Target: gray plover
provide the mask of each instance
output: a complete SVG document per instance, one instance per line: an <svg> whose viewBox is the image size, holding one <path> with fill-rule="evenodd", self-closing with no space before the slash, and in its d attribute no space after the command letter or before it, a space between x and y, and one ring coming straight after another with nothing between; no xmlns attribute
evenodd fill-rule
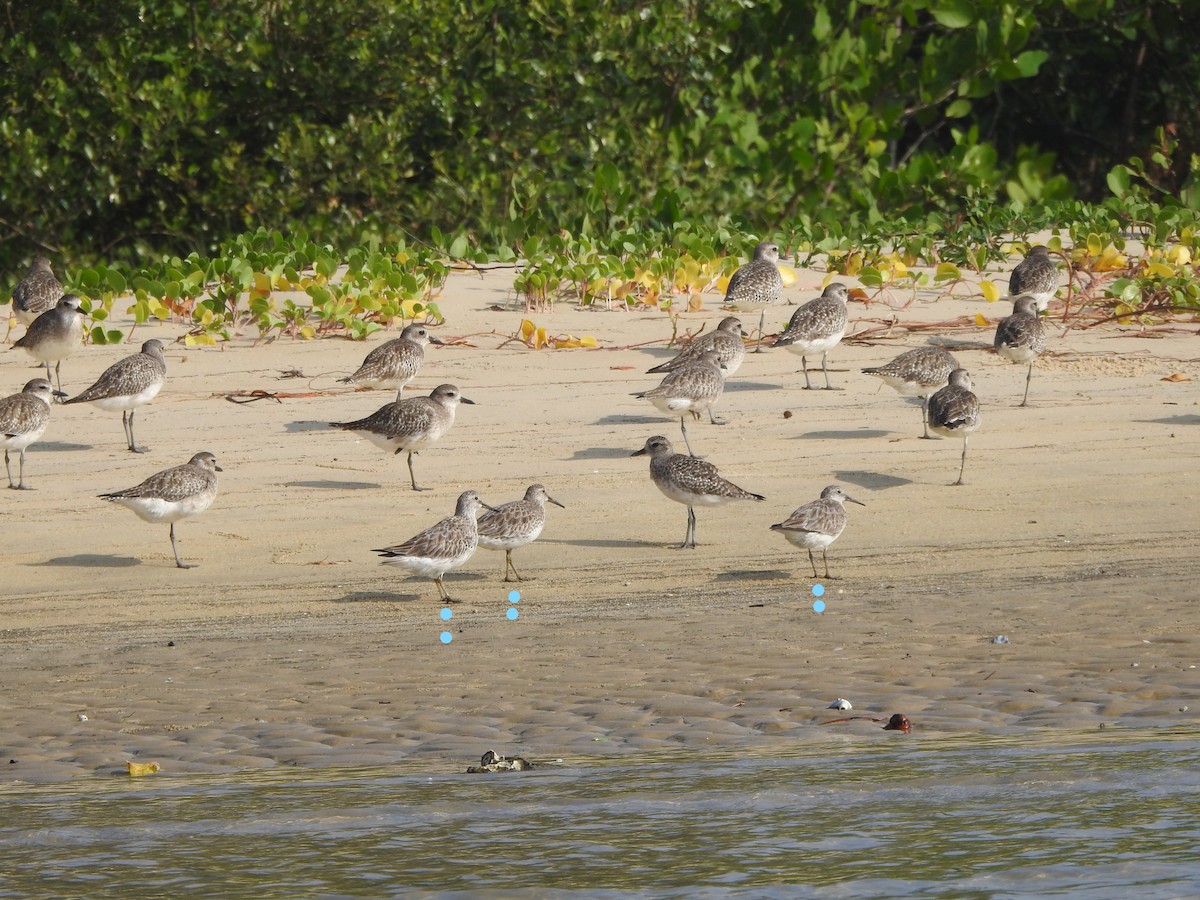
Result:
<svg viewBox="0 0 1200 900"><path fill-rule="evenodd" d="M879 377L902 395L922 397L923 438L931 439L928 428L928 397L948 383L949 373L958 367L958 363L950 353L939 347L928 346L913 349L901 354L882 366L862 369L863 373Z"/></svg>
<svg viewBox="0 0 1200 900"><path fill-rule="evenodd" d="M980 427L980 411L978 399L972 391L972 384L968 371L957 367L950 375L948 385L932 395L928 402L929 426L936 434L947 437L961 436L963 440L962 460L958 479L953 485L963 485L968 436Z"/></svg>
<svg viewBox="0 0 1200 900"><path fill-rule="evenodd" d="M648 370L649 374L669 372L698 359L701 354L709 350L716 350L726 378L736 372L744 360L745 352L742 324L738 318L731 316L723 319L714 331L696 337L674 358Z"/></svg>
<svg viewBox="0 0 1200 900"><path fill-rule="evenodd" d="M760 316L758 345L755 352L760 352L766 308L779 303L782 294L783 282L777 264L779 257L779 248L775 243L763 241L757 244L753 252L753 258L734 272L727 286L724 303L740 310L760 310Z"/></svg>
<svg viewBox="0 0 1200 900"><path fill-rule="evenodd" d="M546 522L546 502L565 508L562 503L549 496L545 486L538 484L528 486L523 499L503 504L478 519L478 545L491 550L504 550L506 560L504 581L508 583L510 570L516 581L522 580L511 561L511 550L530 544L538 538Z"/></svg>
<svg viewBox="0 0 1200 900"><path fill-rule="evenodd" d="M81 299L76 295L66 295L59 300L56 306L34 319L23 336L14 343L12 347L25 349L35 360L45 366L48 380L50 380L50 363L54 362L59 391L61 391L60 362L67 358L81 343L83 335L82 313L80 309Z"/></svg>
<svg viewBox="0 0 1200 900"><path fill-rule="evenodd" d="M385 557L382 564L400 566L419 576L433 579L438 588L440 600L447 603L454 602L445 590L442 579L446 572L460 567L470 559L478 545L476 513L480 508L493 509L482 501L476 491L465 491L457 500L455 513L400 544L372 551Z"/></svg>
<svg viewBox="0 0 1200 900"><path fill-rule="evenodd" d="M354 432L382 449L398 454L406 451L413 491L427 490L416 485L412 459L415 453L434 444L447 433L454 423L457 406L459 402L474 405L474 401L461 396L459 389L451 384L441 384L428 396L395 401L381 408L366 418L349 422L333 422L332 426Z"/></svg>
<svg viewBox="0 0 1200 900"><path fill-rule="evenodd" d="M713 424L725 424L724 420L718 420L713 416L712 407L720 397L724 386L724 379L718 352L714 350L706 350L695 359L669 372L657 387L648 391L632 393L635 398L648 400L659 410L668 414L679 415L684 439L690 453L694 456L686 429L686 415L690 414L698 420L700 412L707 410Z"/></svg>
<svg viewBox="0 0 1200 900"><path fill-rule="evenodd" d="M1036 299L1028 294L1014 298L1014 312L999 323L994 340L994 348L998 355L1016 364L1028 363L1027 379L1024 396L1020 406L1027 406L1028 396L1034 360L1044 351L1046 344L1044 329L1037 312Z"/></svg>
<svg viewBox="0 0 1200 900"><path fill-rule="evenodd" d="M688 507L688 522L685 538L679 549L696 548L696 518L693 507L717 505L736 500L749 499L763 501L766 497L742 489L719 475L715 466L708 462L689 455L676 454L670 441L662 436L651 436L641 450L634 452L631 456L651 455L650 474L655 484L665 496Z"/></svg>
<svg viewBox="0 0 1200 900"><path fill-rule="evenodd" d="M1059 274L1056 266L1049 256L1049 249L1041 244L1030 248L1024 260L1015 267L1010 276L1009 287L1009 295L1014 296L1028 294L1036 300L1038 311L1045 310L1058 288Z"/></svg>
<svg viewBox="0 0 1200 900"><path fill-rule="evenodd" d="M37 378L29 381L20 392L0 400L0 444L3 448L10 489L24 489L23 472L26 449L41 438L49 422L52 397L51 383L45 379ZM9 450L19 451L19 482L14 484L11 477Z"/></svg>
<svg viewBox="0 0 1200 900"><path fill-rule="evenodd" d="M40 315L52 308L64 295L63 287L53 273L50 262L46 257L38 256L34 260L27 275L20 281L13 291L12 298L13 313L23 325L28 326Z"/></svg>
<svg viewBox="0 0 1200 900"><path fill-rule="evenodd" d="M801 356L806 385L804 389L811 389L806 356L820 354L827 389L832 389L827 368L827 354L843 339L848 323L847 305L848 289L843 283L835 282L828 285L819 297L803 305L794 312L787 328L775 342L773 346L782 346Z"/></svg>
<svg viewBox="0 0 1200 900"><path fill-rule="evenodd" d="M358 369L350 376L340 379L339 383L352 383L375 389L397 390L397 400L401 400L404 387L414 379L424 360L424 347L430 343L440 345L444 342L429 334L427 327L421 324L411 324L403 329L400 337L387 341L369 352Z"/></svg>
<svg viewBox="0 0 1200 900"><path fill-rule="evenodd" d="M133 488L99 495L103 499L117 503L130 509L141 519L148 522L170 522L170 539L177 567L183 569L195 567L180 560L176 544L175 525L177 521L197 515L209 508L216 498L218 487L216 473L222 471L213 453L205 451L193 455L187 463L158 472Z"/></svg>
<svg viewBox="0 0 1200 900"><path fill-rule="evenodd" d="M825 569L824 578L830 578L826 550L841 534L847 524L847 516L844 506L845 501L866 505L851 497L839 485L830 485L823 489L819 499L798 507L785 521L772 525L769 529L781 532L790 543L807 551L815 578L818 577L813 551L819 549L822 553Z"/></svg>
<svg viewBox="0 0 1200 900"><path fill-rule="evenodd" d="M104 411L113 412L120 410L128 449L136 453L145 452L145 447L139 448L134 437L134 414L138 406L149 403L160 391L165 381L166 367L162 340L152 339L143 343L140 352L123 358L105 370L94 384L78 395L67 400L65 404L91 402Z"/></svg>

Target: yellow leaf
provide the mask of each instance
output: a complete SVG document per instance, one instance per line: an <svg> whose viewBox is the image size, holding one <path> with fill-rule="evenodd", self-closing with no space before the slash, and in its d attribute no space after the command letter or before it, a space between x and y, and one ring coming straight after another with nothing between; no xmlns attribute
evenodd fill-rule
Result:
<svg viewBox="0 0 1200 900"><path fill-rule="evenodd" d="M703 307L703 299L699 293L689 295L688 304L688 312L699 312Z"/></svg>
<svg viewBox="0 0 1200 900"><path fill-rule="evenodd" d="M1117 304L1114 309L1114 313L1118 317L1118 321L1123 322L1127 321L1129 317L1137 311L1134 308L1122 302Z"/></svg>
<svg viewBox="0 0 1200 900"><path fill-rule="evenodd" d="M1093 269L1099 272L1117 270L1126 268L1128 264L1126 258L1111 244L1104 249Z"/></svg>
<svg viewBox="0 0 1200 900"><path fill-rule="evenodd" d="M527 342L533 336L537 329L533 322L525 318L521 323L520 328L521 338Z"/></svg>
<svg viewBox="0 0 1200 900"><path fill-rule="evenodd" d="M985 280L980 283L982 294L987 302L996 302L1000 296L1000 291L996 284L991 281Z"/></svg>
<svg viewBox="0 0 1200 900"><path fill-rule="evenodd" d="M1103 249L1100 237L1094 233L1090 233L1087 239L1087 252L1090 257L1099 257Z"/></svg>
<svg viewBox="0 0 1200 900"><path fill-rule="evenodd" d="M1172 382L1190 382L1192 379L1188 376L1178 373L1174 373L1171 375L1160 379L1161 381Z"/></svg>
<svg viewBox="0 0 1200 900"><path fill-rule="evenodd" d="M861 253L854 251L847 256L844 262L843 272L847 275L855 275L861 270L863 263L863 257Z"/></svg>
<svg viewBox="0 0 1200 900"><path fill-rule="evenodd" d="M581 346L589 348L596 348L598 345L597 339L592 336L584 336L580 342Z"/></svg>
<svg viewBox="0 0 1200 900"><path fill-rule="evenodd" d="M256 272L253 276L253 291L265 296L271 293L272 287L270 278L266 273L260 272Z"/></svg>
<svg viewBox="0 0 1200 900"><path fill-rule="evenodd" d="M784 287L790 287L795 284L798 278L798 274L792 266L779 264L777 267L780 273L782 283Z"/></svg>
<svg viewBox="0 0 1200 900"><path fill-rule="evenodd" d="M303 338L307 340L311 340L317 335L314 327L310 325L305 325L298 330L298 334Z"/></svg>
<svg viewBox="0 0 1200 900"><path fill-rule="evenodd" d="M961 278L961 272L957 266L948 262L944 262L938 265L935 275L935 280L957 280Z"/></svg>
<svg viewBox="0 0 1200 900"><path fill-rule="evenodd" d="M715 287L723 296L727 291L729 282L731 278L731 275L723 275L717 279Z"/></svg>
<svg viewBox="0 0 1200 900"><path fill-rule="evenodd" d="M977 326L985 328L990 326L990 324L986 317L984 317L982 313L976 313L974 317L975 323Z"/></svg>
<svg viewBox="0 0 1200 900"><path fill-rule="evenodd" d="M1145 274L1150 277L1165 278L1173 277L1176 273L1169 265L1160 262L1156 262L1147 267Z"/></svg>
<svg viewBox="0 0 1200 900"><path fill-rule="evenodd" d="M190 346L215 346L216 340L213 335L205 334L185 335L185 345Z"/></svg>
<svg viewBox="0 0 1200 900"><path fill-rule="evenodd" d="M548 336L544 327L538 327L535 334L534 343L535 349L540 349L548 343Z"/></svg>
<svg viewBox="0 0 1200 900"><path fill-rule="evenodd" d="M1173 264L1178 265L1187 265L1191 262L1192 256L1190 249L1182 244L1178 244L1173 246L1167 251L1166 256L1167 260Z"/></svg>
<svg viewBox="0 0 1200 900"><path fill-rule="evenodd" d="M578 348L582 346L581 341L570 336L565 337L567 338L557 339L554 342L554 349L567 349Z"/></svg>
<svg viewBox="0 0 1200 900"><path fill-rule="evenodd" d="M132 777L139 777L156 773L160 771L160 767L158 763L154 762L142 763L136 763L131 761L127 761L127 772Z"/></svg>

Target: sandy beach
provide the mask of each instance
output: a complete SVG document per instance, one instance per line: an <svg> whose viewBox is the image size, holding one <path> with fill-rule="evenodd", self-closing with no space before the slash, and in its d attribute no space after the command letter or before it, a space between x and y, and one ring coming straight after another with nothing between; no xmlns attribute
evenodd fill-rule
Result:
<svg viewBox="0 0 1200 900"><path fill-rule="evenodd" d="M0 748L8 782L42 782L125 771L126 760L157 761L164 776L276 766L370 765L422 759L435 771L459 771L489 748L534 759L609 756L671 748L786 747L797 742L925 740L952 733L1070 730L1194 724L1200 711L1200 566L1197 562L1200 352L1195 325L1148 333L1131 324L1065 331L1053 316L1047 353L1035 364L1029 408L1018 408L1026 372L990 352L994 326L1009 304L923 292L906 308L850 303L852 334L894 317L898 327L844 343L830 355L835 391L803 391L798 357L779 348L748 356L716 408L728 425L692 424L692 445L732 481L768 499L697 510L699 549L680 551L687 509L659 494L636 451L654 433L681 444L678 423L630 395L659 383L644 371L673 354L666 314L574 308L526 313L504 272L453 274L438 301L447 321L434 333L459 345L430 349L409 397L452 382L472 401L440 444L415 458L417 480L433 490L413 493L404 460L325 423L364 417L393 398L336 384L394 330L357 343L335 338L254 345L251 332L220 348L184 348L180 323L138 327L129 345L81 348L61 366L65 391L76 393L151 336L167 342L167 386L136 418L144 456L126 451L118 415L83 405L56 406L46 435L27 452L26 490L1 497L7 578L0 628L5 677ZM396 544L453 512L458 493L473 488L491 505L517 499L537 481L568 508L551 507L541 539L513 554L525 583L502 584L504 554L482 550L445 583L457 600L446 646L435 585L380 564L372 548ZM859 370L931 341L945 344L972 374L984 414L957 488L961 441L920 439L920 407ZM207 449L224 469L214 507L177 525L181 555L199 567L176 570L165 525L150 525L96 495L133 484ZM806 556L768 528L836 482L863 502L828 555L834 579L814 579ZM601 349L533 350L507 340L527 316L553 334L595 335ZM0 352L6 395L37 375L24 352ZM871 720L821 724L842 715L885 716L906 713L914 733L884 732ZM797 304L815 296L825 272L803 269L785 296ZM724 314L713 292L702 311L681 316L681 329L712 328ZM909 332L905 323L948 322L981 313L994 323ZM257 390L302 395L235 405L226 395ZM506 619L511 588L520 589L519 620ZM825 612L813 612L813 584L825 584ZM768 333L784 325L791 307L768 314ZM849 715L826 709L839 696L854 703Z"/></svg>

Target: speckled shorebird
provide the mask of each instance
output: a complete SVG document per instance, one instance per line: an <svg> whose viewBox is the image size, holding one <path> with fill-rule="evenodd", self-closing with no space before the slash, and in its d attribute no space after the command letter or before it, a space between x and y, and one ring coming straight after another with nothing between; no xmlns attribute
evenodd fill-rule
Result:
<svg viewBox="0 0 1200 900"><path fill-rule="evenodd" d="M129 508L141 519L148 522L169 522L171 543L177 567L183 569L195 567L181 562L176 545L175 522L201 513L210 507L216 498L218 489L216 473L222 471L213 453L204 451L194 455L187 463L158 472L133 488L100 495L102 499L108 500Z"/></svg>
<svg viewBox="0 0 1200 900"><path fill-rule="evenodd" d="M746 491L720 476L715 466L708 462L689 455L676 454L670 441L662 436L651 436L640 451L633 452L632 456L651 455L650 474L655 484L665 496L688 507L688 522L685 538L679 549L696 548L696 520L694 505L711 506L742 499L765 500L764 496Z"/></svg>
<svg viewBox="0 0 1200 900"><path fill-rule="evenodd" d="M827 355L841 340L845 333L848 322L847 306L848 288L842 283L834 282L825 287L821 296L801 306L792 316L787 328L775 341L774 346L783 346L792 352L801 355L806 389L812 389L807 368L806 356L820 354L827 389L832 389L827 368Z"/></svg>
<svg viewBox="0 0 1200 900"><path fill-rule="evenodd" d="M1036 300L1038 311L1045 310L1058 289L1059 274L1056 266L1049 256L1049 249L1041 244L1030 248L1024 260L1016 266L1010 276L1009 287L1009 295L1014 296L1028 294Z"/></svg>
<svg viewBox="0 0 1200 900"><path fill-rule="evenodd" d="M686 415L689 414L698 420L701 412L707 410L712 423L718 425L725 424L725 420L718 420L713 416L712 407L720 397L724 386L724 379L718 353L714 350L707 350L700 354L696 359L677 368L667 374L657 388L632 394L635 398L648 400L663 413L679 415L682 433L689 452L694 456L686 429Z"/></svg>
<svg viewBox="0 0 1200 900"><path fill-rule="evenodd" d="M847 524L847 515L843 504L848 501L861 505L866 505L851 497L839 485L830 485L823 489L818 500L805 504L795 509L784 522L772 525L769 529L781 532L790 543L807 551L815 577L818 577L813 551L819 549L822 553L825 569L824 578L830 578L826 550L841 534Z"/></svg>
<svg viewBox="0 0 1200 900"><path fill-rule="evenodd" d="M476 514L480 508L493 509L482 501L476 491L465 491L457 500L455 514L442 520L401 544L372 551L385 557L382 564L401 566L419 576L433 579L438 588L440 600L447 603L454 602L445 590L442 579L446 572L460 567L470 559L478 545Z"/></svg>
<svg viewBox="0 0 1200 900"><path fill-rule="evenodd" d="M94 384L78 395L67 400L65 404L91 402L104 411L113 412L120 410L128 449L136 453L145 452L148 448L137 446L134 434L134 414L137 407L148 403L156 397L165 382L166 366L162 340L152 339L143 343L140 352L123 358L105 370Z"/></svg>
<svg viewBox="0 0 1200 900"><path fill-rule="evenodd" d="M1036 299L1029 295L1022 295L1014 298L1014 312L999 323L994 340L994 348L998 355L1016 364L1028 363L1026 386L1024 396L1020 406L1027 406L1028 396L1034 360L1045 350L1046 342L1043 325L1037 312Z"/></svg>
<svg viewBox="0 0 1200 900"><path fill-rule="evenodd" d="M329 423L335 427L354 432L382 449L398 454L406 451L413 491L427 490L416 485L412 459L415 453L434 444L447 433L454 423L457 406L459 402L474 405L473 401L462 396L458 388L451 384L441 384L428 396L395 401L383 407L364 419L348 422Z"/></svg>
<svg viewBox="0 0 1200 900"><path fill-rule="evenodd" d="M779 248L775 243L763 241L756 245L751 261L737 269L731 277L726 289L725 304L740 310L751 310L756 309L760 311L759 344L755 352L760 352L765 318L765 308L780 303L783 285L782 277L777 266L779 258Z"/></svg>
<svg viewBox="0 0 1200 900"><path fill-rule="evenodd" d="M650 374L672 372L681 366L695 361L705 352L711 350L716 352L724 370L723 375L727 378L736 372L744 360L745 352L742 324L738 318L730 316L723 319L714 331L696 337L674 358L648 370Z"/></svg>
<svg viewBox="0 0 1200 900"><path fill-rule="evenodd" d="M23 472L26 449L41 438L49 422L52 397L52 389L49 380L37 378L28 382L21 392L0 400L0 444L3 448L10 489L24 489ZM16 485L12 482L9 455L9 450L19 451L19 480Z"/></svg>
<svg viewBox="0 0 1200 900"><path fill-rule="evenodd" d="M81 343L83 335L82 313L80 309L81 299L76 295L66 295L59 300L56 305L33 320L25 334L14 343L13 347L25 349L35 360L45 366L48 380L50 380L50 364L55 362L55 372L60 392L61 388L60 362L67 358Z"/></svg>
<svg viewBox="0 0 1200 900"><path fill-rule="evenodd" d="M954 357L942 348L929 346L906 351L882 366L862 369L863 373L879 377L902 395L922 397L923 438L931 439L928 428L928 397L947 384L950 372L959 367Z"/></svg>
<svg viewBox="0 0 1200 900"><path fill-rule="evenodd" d="M12 294L13 313L22 324L29 326L38 316L54 307L64 295L63 287L53 273L50 262L46 257L38 256L34 260L27 275L19 282Z"/></svg>
<svg viewBox="0 0 1200 900"><path fill-rule="evenodd" d="M430 343L442 345L443 341L429 334L427 327L422 324L412 324L404 328L399 338L387 341L369 352L356 372L347 377L339 379L339 383L351 383L375 389L397 390L397 400L402 399L403 388L415 378L424 360L424 347Z"/></svg>
<svg viewBox="0 0 1200 900"><path fill-rule="evenodd" d="M506 503L483 515L478 521L478 545L491 550L505 550L505 564L504 582L523 580L511 562L511 550L530 544L538 538L546 522L546 502L565 508L563 504L551 497L543 485L533 484L528 487L523 499ZM515 579L509 578L510 570Z"/></svg>
<svg viewBox="0 0 1200 900"><path fill-rule="evenodd" d="M932 395L928 403L929 427L937 434L947 437L961 436L963 440L962 460L958 479L953 485L963 485L968 436L979 428L980 420L980 410L978 400L972 390L972 382L966 369L957 368L950 373L948 385Z"/></svg>

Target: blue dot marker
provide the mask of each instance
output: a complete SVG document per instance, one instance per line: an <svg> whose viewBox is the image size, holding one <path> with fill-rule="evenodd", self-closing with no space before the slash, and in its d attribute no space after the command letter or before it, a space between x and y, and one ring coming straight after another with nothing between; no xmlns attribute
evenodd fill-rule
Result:
<svg viewBox="0 0 1200 900"><path fill-rule="evenodd" d="M443 631L440 635L440 641L444 644L448 644L452 642L453 638L451 632L447 631Z"/></svg>
<svg viewBox="0 0 1200 900"><path fill-rule="evenodd" d="M446 607L441 610L440 615L441 618L446 621L450 620L454 614L450 608Z"/></svg>
<svg viewBox="0 0 1200 900"><path fill-rule="evenodd" d="M826 608L826 604L821 600L816 600L813 604L813 610L818 613L824 612Z"/></svg>
<svg viewBox="0 0 1200 900"><path fill-rule="evenodd" d="M450 631L444 631L440 633L440 641L444 644L448 644L452 642L453 636ZM448 621L452 618L453 614L452 610L445 606L440 613L440 618L444 621Z"/></svg>
<svg viewBox="0 0 1200 900"><path fill-rule="evenodd" d="M812 589L812 594L816 597L821 597L825 592L824 586L820 584L815 584Z"/></svg>
<svg viewBox="0 0 1200 900"><path fill-rule="evenodd" d="M510 603L515 604L519 602L521 598L519 591L513 589L508 595L508 599ZM514 621L518 619L519 615L518 609L514 607L509 608L507 611L507 617L510 621Z"/></svg>
<svg viewBox="0 0 1200 900"><path fill-rule="evenodd" d="M514 607L508 609L507 614L507 618L511 621L515 621L519 616L519 611Z"/></svg>

